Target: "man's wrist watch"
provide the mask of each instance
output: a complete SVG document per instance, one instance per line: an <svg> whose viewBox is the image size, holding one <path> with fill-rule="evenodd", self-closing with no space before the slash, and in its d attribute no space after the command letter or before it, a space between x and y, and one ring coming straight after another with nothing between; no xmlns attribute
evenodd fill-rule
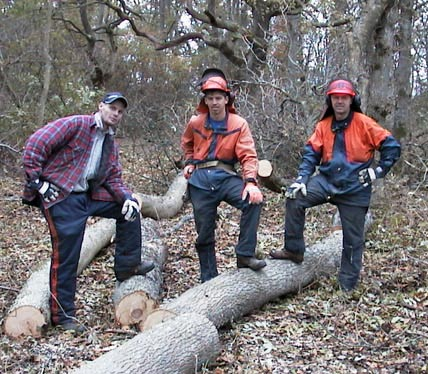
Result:
<svg viewBox="0 0 428 374"><path fill-rule="evenodd" d="M257 180L254 178L247 178L243 181L245 181L245 183L255 183L253 184L257 185Z"/></svg>

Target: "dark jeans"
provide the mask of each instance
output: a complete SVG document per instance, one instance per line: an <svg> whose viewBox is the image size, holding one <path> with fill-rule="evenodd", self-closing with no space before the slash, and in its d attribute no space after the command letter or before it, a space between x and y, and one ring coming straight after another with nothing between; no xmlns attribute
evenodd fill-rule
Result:
<svg viewBox="0 0 428 374"><path fill-rule="evenodd" d="M50 303L52 324L63 324L75 318L75 299L77 271L87 218L93 216L116 219L116 243L114 267L115 272L122 271L129 271L138 265L141 261L141 221L139 215L133 223L126 221L121 213L121 207L118 203L92 200L87 193L77 193L71 195L66 199L43 211L49 227L51 237L52 251L50 274L50 288L51 296Z"/></svg>
<svg viewBox="0 0 428 374"><path fill-rule="evenodd" d="M217 275L217 271L215 259L215 229L216 225L217 209L221 202L223 201L242 211L240 222L240 228L239 239L235 249L237 255L244 256L254 256L257 243L257 233L261 210L261 204L249 204L248 200L242 201L242 192L244 187L244 183L240 177L231 177L225 179L219 188L215 190L206 190L195 187L189 184L189 193L193 207L196 228L198 235L195 246L198 253L201 267L201 281L208 280Z"/></svg>
<svg viewBox="0 0 428 374"><path fill-rule="evenodd" d="M350 204L343 203L344 196L341 196L339 203L333 195L329 193L317 177L311 178L307 186L307 195L306 197L299 193L296 199L287 199L286 204L285 229L285 249L290 252L301 253L305 253L304 230L306 209L315 206L329 202L337 206L340 215L343 233L343 244L339 282L342 289L347 290L351 290L357 285L362 265L362 259L364 247L364 229L365 217L368 210L368 206L354 206L350 200Z"/></svg>

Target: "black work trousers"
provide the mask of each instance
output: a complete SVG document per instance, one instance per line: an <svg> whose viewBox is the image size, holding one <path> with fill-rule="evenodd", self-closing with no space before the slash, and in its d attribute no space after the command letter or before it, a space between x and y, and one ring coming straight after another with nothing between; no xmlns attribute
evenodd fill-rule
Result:
<svg viewBox="0 0 428 374"><path fill-rule="evenodd" d="M341 265L338 278L341 288L347 291L353 289L357 285L361 269L365 238L364 231L365 217L368 210L367 206L353 206L351 200L348 204L343 202L344 196L340 196L340 202L336 200L333 194L329 193L325 187L322 178L312 177L307 184L307 196L303 196L300 192L295 199L287 199L286 204L285 227L285 249L290 252L301 253L305 253L304 230L306 209L315 206L329 202L337 206L340 216L343 233L343 245L341 261Z"/></svg>
<svg viewBox="0 0 428 374"><path fill-rule="evenodd" d="M244 183L240 177L230 177L225 179L219 188L208 190L198 188L189 184L189 193L193 207L196 228L198 235L195 246L198 253L201 269L201 281L204 282L218 275L217 271L215 255L215 234L217 211L218 206L223 201L236 208L241 210L240 227L239 239L235 249L236 255L249 257L254 256L257 243L257 232L259 224L261 209L261 204L249 204L247 200L242 200L242 195Z"/></svg>
<svg viewBox="0 0 428 374"><path fill-rule="evenodd" d="M51 237L52 251L50 274L50 298L51 320L54 325L67 323L75 318L75 298L77 271L87 218L93 216L116 219L116 242L114 266L115 272L129 271L139 265L141 261L141 220L139 214L135 221L131 222L125 220L121 212L122 206L115 202L98 201L91 199L89 193L72 193L68 198L43 211L49 227Z"/></svg>

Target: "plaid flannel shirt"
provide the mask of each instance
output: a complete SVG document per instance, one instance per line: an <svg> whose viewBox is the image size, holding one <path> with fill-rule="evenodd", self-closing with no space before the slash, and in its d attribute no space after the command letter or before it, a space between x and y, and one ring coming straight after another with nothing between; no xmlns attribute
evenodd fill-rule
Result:
<svg viewBox="0 0 428 374"><path fill-rule="evenodd" d="M89 158L96 130L95 115L75 115L56 120L42 127L29 137L25 146L23 157L23 165L27 182L24 188L23 201L29 204L37 205L38 192L28 188L28 182L38 179L50 182L59 187L61 191L58 199L54 202L47 203L43 202L46 208L63 200L70 194L84 171ZM117 201L121 203L131 196L132 192L125 186L122 180L122 168L119 162L118 144L114 141L113 150L109 156L105 176L98 187L91 191L91 197L96 200L109 201ZM108 185L108 190L103 186Z"/></svg>

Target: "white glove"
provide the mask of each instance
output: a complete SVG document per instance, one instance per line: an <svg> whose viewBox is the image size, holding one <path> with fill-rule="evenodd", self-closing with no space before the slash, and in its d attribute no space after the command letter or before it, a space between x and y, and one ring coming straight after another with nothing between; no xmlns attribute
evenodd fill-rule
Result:
<svg viewBox="0 0 428 374"><path fill-rule="evenodd" d="M251 204L260 204L263 200L263 196L260 190L256 185L249 183L245 185L245 187L242 194L242 200L246 200L248 196L249 202Z"/></svg>
<svg viewBox="0 0 428 374"><path fill-rule="evenodd" d="M380 177L382 173L382 168L377 166L376 170L372 168L368 168L360 170L359 175L359 180L361 184L365 187L369 186L372 182Z"/></svg>
<svg viewBox="0 0 428 374"><path fill-rule="evenodd" d="M126 200L123 205L121 213L123 214L126 221L134 221L137 217L138 214L140 214L140 207L137 200L133 198Z"/></svg>
<svg viewBox="0 0 428 374"><path fill-rule="evenodd" d="M286 198L293 199L295 199L296 198L299 191L301 192L303 196L307 196L307 191L305 183L295 182L290 185L285 194Z"/></svg>

